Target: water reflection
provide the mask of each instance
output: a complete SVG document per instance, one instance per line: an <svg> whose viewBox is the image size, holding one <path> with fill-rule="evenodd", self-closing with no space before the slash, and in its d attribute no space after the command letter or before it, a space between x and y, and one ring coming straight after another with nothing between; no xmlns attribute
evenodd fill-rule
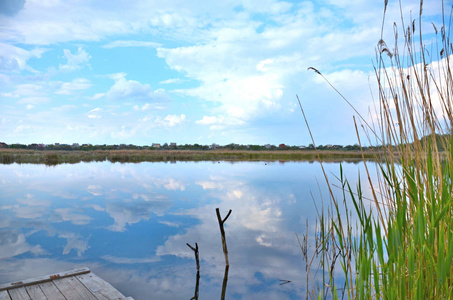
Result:
<svg viewBox="0 0 453 300"><path fill-rule="evenodd" d="M315 193L324 186L322 173L318 163L271 163L251 162L231 163L191 162L171 164L160 163L116 164L102 162L48 167L41 165L0 165L0 267L0 282L7 282L86 266L111 283L126 295L139 299L190 299L194 294L194 282L199 284L195 294L200 299L218 299L221 295L224 278L228 278L225 299L297 299L305 297L305 266L295 233L305 234L307 218L312 229L316 215L311 193ZM226 270L215 210L218 206L222 212L234 210L225 225L230 267ZM200 279L195 280L194 253L186 244L199 244L200 266ZM344 173L355 179L361 164L344 164ZM339 174L339 164L325 164L328 173Z"/></svg>

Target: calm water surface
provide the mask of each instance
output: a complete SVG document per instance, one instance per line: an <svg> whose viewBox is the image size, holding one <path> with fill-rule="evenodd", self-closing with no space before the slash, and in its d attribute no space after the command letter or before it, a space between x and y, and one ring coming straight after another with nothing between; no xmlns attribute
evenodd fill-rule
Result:
<svg viewBox="0 0 453 300"><path fill-rule="evenodd" d="M86 266L120 290L125 295L137 299L189 299L194 296L196 273L194 254L185 244L198 242L201 262L199 299L220 299L224 272L224 259L215 209L219 207L223 217L232 208L232 213L225 224L230 263L226 299L305 299L305 266L295 234L305 234L307 218L311 231L317 218L313 196L319 209L323 198L327 203L328 195L319 163L302 162L281 163L247 162L230 163L194 162L122 164L96 163L65 164L52 167L41 165L0 165L0 283L4 283ZM343 164L344 173L351 179L356 179L362 164ZM337 162L323 165L331 177L339 173L340 166ZM281 286L282 280L292 281Z"/></svg>

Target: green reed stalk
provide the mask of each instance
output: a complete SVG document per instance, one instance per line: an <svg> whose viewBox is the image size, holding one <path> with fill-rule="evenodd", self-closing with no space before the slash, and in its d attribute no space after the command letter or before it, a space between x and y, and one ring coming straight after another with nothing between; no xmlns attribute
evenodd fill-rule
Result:
<svg viewBox="0 0 453 300"><path fill-rule="evenodd" d="M424 44L422 31L423 1L421 1L418 22L412 20L407 27L402 18L403 42L399 47L398 31L395 31L395 46L391 50L382 39L378 45L376 75L379 91L379 108L376 112L377 122L370 125L365 122L366 134L376 140L383 150L383 159L377 159L377 182L372 180L365 160L368 184L373 192L373 209L367 208L368 199L364 199L360 180L356 188L351 187L340 169L340 181L343 192L343 200L346 216L354 214L359 220L355 228L348 217L342 217L337 199L332 198L336 215L330 220L340 252L340 261L344 276L348 299L453 299L453 187L453 140L452 136L453 120L453 79L451 65L453 46L450 41L448 22L444 20L440 31L433 25L436 42L428 47ZM338 298L337 290L333 288L329 297ZM346 206L347 199L352 201L354 207L350 209ZM318 290L318 295L322 298L326 297L325 293ZM322 260L323 267L327 266L328 261ZM325 78L319 71L315 71Z"/></svg>

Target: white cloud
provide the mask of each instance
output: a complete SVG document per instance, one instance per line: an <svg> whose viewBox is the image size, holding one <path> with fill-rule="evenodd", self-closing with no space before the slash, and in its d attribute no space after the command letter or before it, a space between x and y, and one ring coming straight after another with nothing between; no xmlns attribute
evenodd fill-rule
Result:
<svg viewBox="0 0 453 300"><path fill-rule="evenodd" d="M34 105L49 103L52 100L48 97L26 97L24 98L20 98L22 99L18 101L19 104Z"/></svg>
<svg viewBox="0 0 453 300"><path fill-rule="evenodd" d="M220 29L211 31L209 35L214 35L213 39L204 45L190 46L170 49L158 48L158 55L166 60L167 64L172 68L200 81L199 87L177 91L193 97L220 104L212 113L216 113L218 118L224 118L223 125L236 126L249 122L256 117L261 118L271 114L281 109L281 101L288 77L302 70L300 54L287 54L281 53L281 49L275 50L269 48L269 38L256 32L252 24L244 27ZM254 44L253 49L260 48L259 52L253 51L250 45ZM282 38L281 33L277 38Z"/></svg>
<svg viewBox="0 0 453 300"><path fill-rule="evenodd" d="M373 74L370 72L364 72L359 70L343 69L344 70L323 74L329 81L333 86L340 88L342 93L347 93L349 99L349 93L351 93L351 96L357 95L364 100L365 96L367 100L370 100L370 98L366 96L369 95L370 82L374 81ZM324 79L320 75L315 75L313 81L317 84L323 85L327 87L328 85ZM371 103L369 101L363 101L369 104Z"/></svg>
<svg viewBox="0 0 453 300"><path fill-rule="evenodd" d="M256 189L246 181L232 180L217 175L214 177L210 177L209 181L201 181L196 183L211 191L210 195L215 199L214 203L209 203L194 209L186 209L183 213L201 221L196 225L191 227L183 233L171 236L166 241L164 245L158 247L156 255L174 255L178 257L193 258L193 253L184 245L188 241L196 241L204 246L204 257L209 257L208 263L217 265L223 262L223 253L214 249L221 249L218 243L209 237L218 235L218 227L216 230L216 219L211 217L216 207L220 208L221 215L224 216L230 208L233 212L228 220L228 232L235 237L235 243L229 246L230 253L237 253L234 260L239 261L243 260L250 263L250 252L260 256L262 249L275 245L280 245L277 250L286 253L285 257L298 254L292 246L284 246L284 240L291 240L290 233L280 229L285 226L283 214L284 209L286 214L289 207L284 207L282 201L283 195L271 194ZM249 277L237 273L242 283L251 281ZM274 268L270 265L261 269L261 272L272 273ZM234 251L238 244L246 247L246 251ZM281 266L290 262L281 261L274 267L279 267L281 272ZM291 268L288 264L284 269L290 272Z"/></svg>
<svg viewBox="0 0 453 300"><path fill-rule="evenodd" d="M103 259L116 264L139 264L152 263L160 261L161 259L160 257L142 258L138 258L118 257L112 256L110 255L100 257Z"/></svg>
<svg viewBox="0 0 453 300"><path fill-rule="evenodd" d="M102 47L108 49L120 47L146 47L155 48L163 46L159 43L144 41L123 40L122 40L118 40L107 44Z"/></svg>
<svg viewBox="0 0 453 300"><path fill-rule="evenodd" d="M267 236L263 234L261 235L260 236L256 238L256 242L257 242L261 245L267 247L271 247L272 245L272 243L271 242L267 242L264 240L268 237Z"/></svg>
<svg viewBox="0 0 453 300"><path fill-rule="evenodd" d="M121 32L120 23L118 20L119 15L115 17L106 13L97 13L95 7L87 7L79 4L60 1L27 1L24 10L9 22L9 28L5 37L6 39L27 44L38 44L45 45L54 43L78 40L96 40L101 38L103 32Z"/></svg>
<svg viewBox="0 0 453 300"><path fill-rule="evenodd" d="M200 83L198 87L178 90L180 93L210 102L214 102L214 108L202 119L197 121L197 124L210 126L210 129L219 129L232 128L249 124L259 119L276 118L276 114L286 111L293 112L294 108L289 106L289 95L293 100L296 93L310 94L310 91L301 91L301 84L310 74L305 70L310 66L315 66L323 70L331 70L352 57L371 56L374 51L375 42L379 36L380 26L376 18L369 21L353 20L355 26L344 25L352 19L335 6L320 7L308 2L293 5L281 2L272 2L264 13L276 16L267 24L265 17L262 22L242 22L239 18L232 20L220 22L205 30L206 38L195 45L172 48L158 48L157 52L171 68ZM252 1L243 4L245 11L254 11Z"/></svg>
<svg viewBox="0 0 453 300"><path fill-rule="evenodd" d="M16 133L20 133L26 131L27 131L32 128L30 127L32 126L26 125L20 125L18 126L14 129L15 134Z"/></svg>
<svg viewBox="0 0 453 300"><path fill-rule="evenodd" d="M165 189L170 190L177 190L184 191L186 188L187 184L183 182L176 180L172 178L156 178L152 180L157 188L158 187L163 186Z"/></svg>
<svg viewBox="0 0 453 300"><path fill-rule="evenodd" d="M58 235L59 238L63 238L67 240L67 244L65 246L63 250L63 256L68 254L72 251L70 250L74 250L77 252L77 256L81 256L84 252L90 248L88 244L88 240L84 240L80 234L72 233L63 233Z"/></svg>
<svg viewBox="0 0 453 300"><path fill-rule="evenodd" d="M204 125L210 125L220 123L222 122L222 120L215 116L202 116L204 117L200 120L196 121L197 124Z"/></svg>
<svg viewBox="0 0 453 300"><path fill-rule="evenodd" d="M95 196L99 196L102 195L102 186L98 185L89 185L87 188L87 192Z"/></svg>
<svg viewBox="0 0 453 300"><path fill-rule="evenodd" d="M31 219L35 219L43 216L47 210L46 207L40 206L22 206L24 207L20 207L13 209L17 218Z"/></svg>
<svg viewBox="0 0 453 300"><path fill-rule="evenodd" d="M153 108L154 108L158 107L154 105L149 103L145 103L144 105L140 107L141 106L136 105L132 108L136 111L145 111L149 110Z"/></svg>
<svg viewBox="0 0 453 300"><path fill-rule="evenodd" d="M111 112L110 117L116 114L115 124L107 123L113 119L104 115L95 128L80 123L69 114L57 117L53 124L70 123L60 127L74 129L67 138L123 138L149 138L150 129L157 129L152 133L160 139L158 126L165 129L195 120L204 133L195 133L186 139L200 138L202 142L220 142L213 139L247 140L254 139L263 141L257 132L262 132L267 140L270 134L262 128L270 123L295 123L295 93L312 102L333 97L322 90L322 96L312 89L312 76L305 70L311 65L326 74L348 76L346 68L355 79L357 70L371 69L370 58L380 34L382 3L361 1L286 2L273 0L217 1L209 5L172 0L162 2L115 0L107 7L88 1L29 0L18 14L1 19L2 39L0 46L0 71L10 73L0 74L0 82L10 89L3 89L2 97L24 97L21 118L33 118L37 123L39 118L26 111L39 107L39 103L49 102L50 88L58 95L71 95L79 93L95 84L100 92L84 99L98 100L95 107ZM149 49L149 57L135 57L131 61L164 59L167 69L160 74L161 62L156 63L156 69L143 70L138 65L139 73L133 74L135 66L112 68L112 54ZM110 87L102 87L102 74L92 74L91 81L83 81L84 73L68 79L69 74L60 71L83 71L92 64L95 73L128 71L111 76L114 82ZM168 108L169 95L181 96L173 109L186 113L184 119L174 111L144 117L141 112ZM9 88L19 81L32 83L42 88L19 93ZM440 1L426 0L424 13L431 17L439 6ZM396 5L390 2L387 15L389 22L398 21ZM157 72L148 78L168 85L164 91L143 77L144 72ZM403 10L417 10L417 0L406 0ZM53 67L48 64L55 52L65 60ZM369 93L366 86L353 101L360 106L364 98L363 90ZM63 77L53 86L47 80L54 75ZM334 112L345 119L347 109L337 108ZM87 114L91 118L100 118L100 110ZM114 101L109 108L102 106L104 99ZM334 128L347 128L349 122L342 122ZM47 68L48 72L40 73L31 68ZM47 126L41 125L41 129L55 132ZM35 48L39 45L48 45L49 49ZM328 100L321 110L334 102ZM182 81L178 89L169 90ZM125 109L118 104L128 102ZM209 129L218 131L213 133L205 133ZM129 49L105 50L119 47ZM148 49L135 49L131 47L147 47ZM46 52L45 59L39 59Z"/></svg>
<svg viewBox="0 0 453 300"><path fill-rule="evenodd" d="M200 181L196 182L196 184L202 186L202 187L204 190L211 189L222 189L222 184L217 181L213 180L209 180L211 181Z"/></svg>
<svg viewBox="0 0 453 300"><path fill-rule="evenodd" d="M117 129L112 132L111 133L111 137L115 139L119 139L117 138L123 139L127 139L132 137L136 135L138 127L139 126L134 126L134 127L122 125L120 128L120 130Z"/></svg>
<svg viewBox="0 0 453 300"><path fill-rule="evenodd" d="M162 81L160 81L160 84L176 84L184 82L186 80L183 80L179 78L171 78L173 79L169 79Z"/></svg>
<svg viewBox="0 0 453 300"><path fill-rule="evenodd" d="M39 96L43 96L45 93L44 89L42 85L34 84L20 84L15 87L15 90L14 95L23 96L33 96L31 97Z"/></svg>
<svg viewBox="0 0 453 300"><path fill-rule="evenodd" d="M96 93L96 94L88 99L93 100L97 100L102 98L107 94L103 93Z"/></svg>
<svg viewBox="0 0 453 300"><path fill-rule="evenodd" d="M32 58L40 58L42 54L47 50L38 48L31 50L26 50L22 48L8 44L4 43L0 43L0 71L10 71L15 72L25 70L36 72L32 68L27 65L27 61Z"/></svg>
<svg viewBox="0 0 453 300"><path fill-rule="evenodd" d="M92 218L86 215L76 213L75 214L73 209L69 208L61 208L53 210L60 216L60 217L62 221L69 221L75 225L85 225L91 222Z"/></svg>
<svg viewBox="0 0 453 300"><path fill-rule="evenodd" d="M45 252L40 245L32 246L27 243L25 235L16 231L9 229L0 231L0 259L10 258L19 255L30 252L36 255L45 254Z"/></svg>
<svg viewBox="0 0 453 300"><path fill-rule="evenodd" d="M96 108L91 110L90 110L87 115L88 118L93 119L99 119L103 117L101 115L100 112L104 111L100 108Z"/></svg>
<svg viewBox="0 0 453 300"><path fill-rule="evenodd" d="M89 207L97 211L105 211L105 210L104 208L100 206L95 204L90 204L92 205L88 205L85 207Z"/></svg>
<svg viewBox="0 0 453 300"><path fill-rule="evenodd" d="M244 125L246 122L242 119L231 116L231 115L226 117L223 115L219 116L205 116L200 120L195 121L196 124L205 125L205 126L209 126L210 130L221 130L229 126L235 127L238 126ZM238 112L230 111L234 114L238 114L242 111L236 111Z"/></svg>
<svg viewBox="0 0 453 300"><path fill-rule="evenodd" d="M66 82L62 83L60 89L55 92L57 94L68 95L72 95L76 92L78 91L87 89L91 87L92 85L89 80L81 78L76 78L78 79L75 79L71 82Z"/></svg>
<svg viewBox="0 0 453 300"><path fill-rule="evenodd" d="M160 213L166 210L171 206L171 202L165 199L154 199L154 201L149 201L137 200L133 202L111 202L107 203L106 207L106 211L114 220L114 224L108 227L109 230L122 232L126 230L126 226L134 224L139 222L142 220L147 220L151 217L152 213Z"/></svg>
<svg viewBox="0 0 453 300"><path fill-rule="evenodd" d="M173 127L181 125L185 122L186 118L185 114L180 114L182 115L168 115L164 118L162 120L159 116L154 122L159 126L166 127Z"/></svg>
<svg viewBox="0 0 453 300"><path fill-rule="evenodd" d="M114 101L122 101L135 100L142 101L161 102L165 102L169 100L169 98L164 91L159 89L154 92L152 88L149 84L143 84L137 81L133 80L126 80L126 73L118 73L111 75L111 78L115 80L114 84L106 94L107 99Z"/></svg>
<svg viewBox="0 0 453 300"><path fill-rule="evenodd" d="M47 200L37 199L32 195L31 194L27 194L26 193L25 198L18 199L17 202L23 204L30 206L49 206L51 205L51 201Z"/></svg>
<svg viewBox="0 0 453 300"><path fill-rule="evenodd" d="M265 14L277 15L282 14L288 12L292 6L292 4L288 2L283 1L267 0L246 0L241 4L245 7L244 8L253 12Z"/></svg>
<svg viewBox="0 0 453 300"><path fill-rule="evenodd" d="M404 101L404 97L398 97L400 109L396 110L395 97L395 93L401 95L403 88L402 83L404 80L404 93L410 94L411 103L411 116L415 121L416 124L423 123L427 113L426 108L423 104L425 99L429 99L429 104L437 118L439 127L435 130L449 132L449 123L444 121L449 120L449 106L451 105L447 91L443 88L449 85L447 77L443 75L446 69L453 69L453 55L441 59L428 64L420 63L402 68L388 67L385 71L386 76L382 76L380 83L383 88L380 96L386 100L389 112L396 125L398 118L398 113L403 115L408 114L400 111ZM381 123L379 111L372 110L372 118L375 124ZM420 125L418 135L423 136L430 134L430 129ZM425 77L427 81L423 81L423 89L419 88L420 81L416 78ZM407 124L401 124L407 128L411 126Z"/></svg>
<svg viewBox="0 0 453 300"><path fill-rule="evenodd" d="M231 15L231 8L233 4L221 2L215 5L206 5L194 3L185 3L178 1L152 2L144 1L127 1L115 0L107 7L98 3L85 2L49 1L30 1L26 3L24 10L14 18L8 20L8 28L5 32L5 39L20 43L44 45L74 41L99 41L107 37L130 34L155 32L157 29L165 32L167 37L176 37L189 39L194 36L198 27L209 22L205 19L210 15L224 12L224 8Z"/></svg>
<svg viewBox="0 0 453 300"><path fill-rule="evenodd" d="M77 51L77 53L73 54L70 50L66 49L64 49L64 55L67 60L67 64L59 66L60 70L67 71L72 71L80 69L86 65L90 66L89 65L88 63L91 58L91 57L83 48L79 47Z"/></svg>

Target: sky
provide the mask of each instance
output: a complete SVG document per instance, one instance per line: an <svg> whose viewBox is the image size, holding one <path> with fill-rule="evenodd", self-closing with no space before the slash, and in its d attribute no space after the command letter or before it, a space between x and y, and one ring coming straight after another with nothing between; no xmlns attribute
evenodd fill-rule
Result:
<svg viewBox="0 0 453 300"><path fill-rule="evenodd" d="M384 1L360 0L281 1L275 0L161 1L147 0L0 0L0 143L72 143L149 145L153 143L202 144L268 144L308 145L312 142L297 101L296 94L300 99L316 144L335 144L348 145L358 143L352 117L357 114L320 76L308 68L316 68L338 89L365 118L373 106L375 48L380 38ZM442 0L424 0L423 25L428 33L434 31L431 23L441 28ZM393 21L400 25L400 6L399 1L389 0L383 35L384 40L393 42ZM418 17L419 3L414 0L403 1L401 5L405 18ZM449 0L444 3L448 11L453 3Z"/></svg>

